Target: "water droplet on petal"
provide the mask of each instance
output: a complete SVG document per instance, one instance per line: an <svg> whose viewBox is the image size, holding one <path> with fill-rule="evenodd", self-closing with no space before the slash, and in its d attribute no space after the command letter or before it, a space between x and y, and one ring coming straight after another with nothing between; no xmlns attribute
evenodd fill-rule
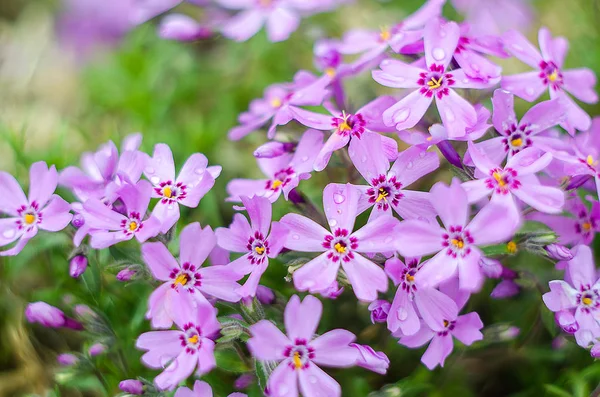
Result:
<svg viewBox="0 0 600 397"><path fill-rule="evenodd" d="M423 150L419 155L420 158L424 158L426 154L425 150L424 152Z"/></svg>
<svg viewBox="0 0 600 397"><path fill-rule="evenodd" d="M367 159L366 155L365 157L364 155L361 159L362 164L363 163L366 163Z"/></svg>
<svg viewBox="0 0 600 397"><path fill-rule="evenodd" d="M14 229L7 229L9 230L5 230L2 235L3 235L4 238L9 239L13 237L14 237L15 233Z"/></svg>
<svg viewBox="0 0 600 397"><path fill-rule="evenodd" d="M471 63L471 67L474 71L479 72L480 70L480 68L478 64L473 63L472 65Z"/></svg>
<svg viewBox="0 0 600 397"><path fill-rule="evenodd" d="M169 204L168 206L168 210L173 210L174 207L173 204Z"/></svg>
<svg viewBox="0 0 600 397"><path fill-rule="evenodd" d="M406 320L408 316L408 311L404 308L399 308L397 315L398 315L398 319L402 321Z"/></svg>
<svg viewBox="0 0 600 397"><path fill-rule="evenodd" d="M150 178L150 181L155 185L159 183L160 179L158 176L154 176Z"/></svg>
<svg viewBox="0 0 600 397"><path fill-rule="evenodd" d="M308 161L309 157L307 156L303 156L301 159L302 162L304 162Z"/></svg>
<svg viewBox="0 0 600 397"><path fill-rule="evenodd" d="M205 168L197 168L196 170L195 168L195 173L199 175L201 175L205 172Z"/></svg>
<svg viewBox="0 0 600 397"><path fill-rule="evenodd" d="M340 204L344 202L345 200L345 196L341 195L343 194L335 193L333 196L334 201L336 204Z"/></svg>
<svg viewBox="0 0 600 397"><path fill-rule="evenodd" d="M405 121L409 118L410 114L410 109L406 108L401 108L403 109L400 109L394 113L392 118L393 118L394 123L400 123Z"/></svg>
<svg viewBox="0 0 600 397"><path fill-rule="evenodd" d="M328 222L331 227L334 227L337 223L336 219L332 219L334 218L330 219L329 218Z"/></svg>
<svg viewBox="0 0 600 397"><path fill-rule="evenodd" d="M288 386L284 384L280 385L279 384L278 391L278 395L281 396L285 396L288 394L289 390Z"/></svg>
<svg viewBox="0 0 600 397"><path fill-rule="evenodd" d="M315 376L310 376L309 378L309 382L313 384L316 384L317 382L317 377Z"/></svg>
<svg viewBox="0 0 600 397"><path fill-rule="evenodd" d="M441 48L434 48L432 52L433 58L438 61L442 61L445 57L446 56L445 51Z"/></svg>
<svg viewBox="0 0 600 397"><path fill-rule="evenodd" d="M297 234L293 234L295 235L292 235L292 239L297 240L301 239L299 238L301 237Z"/></svg>

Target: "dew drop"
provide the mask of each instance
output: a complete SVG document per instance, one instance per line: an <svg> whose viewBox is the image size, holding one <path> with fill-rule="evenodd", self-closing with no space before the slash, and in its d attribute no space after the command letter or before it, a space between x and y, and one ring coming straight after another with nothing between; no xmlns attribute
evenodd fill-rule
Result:
<svg viewBox="0 0 600 397"><path fill-rule="evenodd" d="M445 114L446 120L444 121L451 122L455 121L455 117L454 112L449 109L447 109L445 110Z"/></svg>
<svg viewBox="0 0 600 397"><path fill-rule="evenodd" d="M361 159L362 164L363 163L366 163L367 160L367 156L363 156Z"/></svg>
<svg viewBox="0 0 600 397"><path fill-rule="evenodd" d="M317 377L315 376L310 376L309 378L309 382L313 384L316 384L317 382Z"/></svg>
<svg viewBox="0 0 600 397"><path fill-rule="evenodd" d="M423 150L419 155L420 158L424 158L426 154L425 150L424 152Z"/></svg>
<svg viewBox="0 0 600 397"><path fill-rule="evenodd" d="M337 223L336 219L332 219L334 218L330 219L329 218L328 222L331 227L333 227L338 224Z"/></svg>
<svg viewBox="0 0 600 397"><path fill-rule="evenodd" d="M203 168L197 168L196 170L195 168L195 173L199 175L202 175L205 171L205 169Z"/></svg>
<svg viewBox="0 0 600 397"><path fill-rule="evenodd" d="M345 200L345 196L341 195L343 194L335 193L333 196L334 201L336 204L340 204L344 202Z"/></svg>
<svg viewBox="0 0 600 397"><path fill-rule="evenodd" d="M478 64L473 63L472 65L471 63L471 68L477 72L481 71L480 70L480 68Z"/></svg>
<svg viewBox="0 0 600 397"><path fill-rule="evenodd" d="M393 121L396 123L400 123L405 121L409 118L410 114L410 109L406 108L404 108L395 112L393 116Z"/></svg>
<svg viewBox="0 0 600 397"><path fill-rule="evenodd" d="M5 230L2 235L3 235L4 238L8 239L12 238L15 234L15 233L14 229L7 229L9 230Z"/></svg>
<svg viewBox="0 0 600 397"><path fill-rule="evenodd" d="M168 210L173 210L174 207L173 204L169 204L168 206Z"/></svg>
<svg viewBox="0 0 600 397"><path fill-rule="evenodd" d="M408 311L404 308L399 308L397 315L398 315L398 319L402 321L406 320L408 316Z"/></svg>
<svg viewBox="0 0 600 397"><path fill-rule="evenodd" d="M150 178L150 181L155 185L159 183L160 179L158 176L154 176Z"/></svg>
<svg viewBox="0 0 600 397"><path fill-rule="evenodd" d="M301 237L297 234L293 234L295 235L292 235L292 239L297 240L301 239L299 238Z"/></svg>
<svg viewBox="0 0 600 397"><path fill-rule="evenodd" d="M446 56L445 51L441 48L434 48L432 52L433 58L438 61L442 61L445 57Z"/></svg>

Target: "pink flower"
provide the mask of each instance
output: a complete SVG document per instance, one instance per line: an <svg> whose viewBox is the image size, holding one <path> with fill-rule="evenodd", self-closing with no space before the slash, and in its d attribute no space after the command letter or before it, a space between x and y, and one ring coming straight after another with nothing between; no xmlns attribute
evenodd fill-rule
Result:
<svg viewBox="0 0 600 397"><path fill-rule="evenodd" d="M510 56L504 51L502 41L499 37L489 35L483 36L470 33L470 24L464 23L460 25L460 36L457 47L453 56L459 66L469 78L482 80L486 82L490 79L496 79L500 77L502 68L482 55L485 54L505 58Z"/></svg>
<svg viewBox="0 0 600 397"><path fill-rule="evenodd" d="M371 314L371 321L373 324L378 323L382 323L386 322L391 305L388 301L384 300L375 300L369 304L368 309Z"/></svg>
<svg viewBox="0 0 600 397"><path fill-rule="evenodd" d="M235 291L242 297L255 296L261 276L266 270L269 263L268 259L277 257L282 248L288 232L287 227L279 222L271 223L272 211L271 203L264 197L255 196L252 198L242 197L242 202L250 218L251 224L242 214L235 214L234 219L229 228L219 228L215 231L219 246L233 252L243 253L243 255L229 264L228 268L240 275L250 274L245 284Z"/></svg>
<svg viewBox="0 0 600 397"><path fill-rule="evenodd" d="M57 186L58 175L54 166L48 167L45 162L35 162L30 169L30 186L27 198L20 186L13 176L5 172L0 172L0 212L5 213L8 217L0 219L0 246L5 246L17 241L13 247L4 251L0 251L0 256L14 256L21 252L29 240L35 236L39 229L52 232L60 231L68 225L72 218L70 211L70 204L54 193Z"/></svg>
<svg viewBox="0 0 600 397"><path fill-rule="evenodd" d="M152 158L148 160L144 173L153 185L152 197L160 199L153 210L152 215L161 221L161 232L165 233L176 223L180 216L179 204L192 208L196 208L201 198L214 186L215 180L220 174L221 170L220 166L207 167L208 161L206 157L200 153L193 154L182 167L179 176L175 179L175 167L172 152L167 144L156 144Z"/></svg>
<svg viewBox="0 0 600 397"><path fill-rule="evenodd" d="M331 233L314 221L298 214L287 214L281 219L281 223L287 226L290 230L284 246L294 251L309 252L323 252L319 256L310 261L294 272L293 277L295 288L301 291L319 292L328 288L336 279L340 266L344 269L357 297L364 301L376 300L378 291L385 292L387 288L387 278L383 269L359 253L372 253L393 251L394 229L398 222L394 217L381 217L369 223L357 231L353 232L360 194L356 188L349 184L330 184L324 189L323 196L325 213L331 230Z"/></svg>
<svg viewBox="0 0 600 397"><path fill-rule="evenodd" d="M165 282L150 295L147 317L152 320L152 326L159 328L169 328L172 324L177 307L182 299L189 299L199 303L208 302L204 294L230 302L238 302L241 297L234 291L241 286L235 282L241 277L226 266L213 266L201 267L216 244L216 238L210 226L202 229L199 223L195 222L186 226L180 233L180 251L179 262L174 258L164 244L160 242L144 243L141 249L143 259L156 279Z"/></svg>
<svg viewBox="0 0 600 397"><path fill-rule="evenodd" d="M350 345L355 339L354 335L347 330L339 329L333 330L315 338L314 336L322 313L322 304L317 298L308 295L302 303L296 294L289 300L284 313L284 319L287 335L283 334L273 323L267 320L262 320L250 327L251 337L248 341L248 347L253 356L258 360L265 361L279 361L277 368L271 373L268 382L269 395L273 397L298 397L298 388L303 396L312 396L321 395L331 397L341 396L341 389L339 384L321 369L318 365L334 367L349 367L355 365L358 357L358 351Z"/></svg>
<svg viewBox="0 0 600 397"><path fill-rule="evenodd" d="M147 351L142 357L142 362L147 366L154 369L165 369L154 380L155 385L162 390L172 390L183 380L187 378L196 370L196 374L200 376L212 370L216 365L214 354L215 343L212 339L221 327L216 318L216 309L206 302L198 302L196 306L192 306L192 301L181 300L179 305L174 308L173 319L179 330L152 331L140 335L136 343L136 348Z"/></svg>
<svg viewBox="0 0 600 397"><path fill-rule="evenodd" d="M386 355L382 352L375 352L370 346L357 344L355 343L350 343L350 346L357 349L358 353L356 365L367 369L382 375L386 374L389 367L390 361Z"/></svg>
<svg viewBox="0 0 600 397"><path fill-rule="evenodd" d="M194 384L193 391L186 387L179 387L175 393L174 397L213 397L213 393L211 388L209 384L203 381L196 380ZM247 397L247 395L242 393L232 393L227 397Z"/></svg>
<svg viewBox="0 0 600 397"><path fill-rule="evenodd" d="M58 328L63 327L78 330L83 329L83 326L78 322L68 317L59 309L44 302L39 302L29 303L25 311L25 316L30 323L38 323L46 327L53 328Z"/></svg>

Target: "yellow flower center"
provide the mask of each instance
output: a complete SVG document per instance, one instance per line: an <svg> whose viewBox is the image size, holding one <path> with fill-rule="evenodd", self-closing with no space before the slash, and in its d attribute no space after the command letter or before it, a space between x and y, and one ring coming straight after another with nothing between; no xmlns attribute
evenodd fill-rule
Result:
<svg viewBox="0 0 600 397"><path fill-rule="evenodd" d="M282 104L282 103L281 99L277 98L273 98L270 103L273 108L279 108Z"/></svg>
<svg viewBox="0 0 600 397"><path fill-rule="evenodd" d="M329 67L331 68L326 68L325 71L326 75L330 77L331 78L335 77L336 73L336 72L335 68L333 68Z"/></svg>
<svg viewBox="0 0 600 397"><path fill-rule="evenodd" d="M262 246L256 246L255 248L255 252L259 254L260 255L261 255L265 252L265 248Z"/></svg>
<svg viewBox="0 0 600 397"><path fill-rule="evenodd" d="M197 344L199 340L199 339L198 335L195 335L193 336L189 338L188 337L188 342L192 344Z"/></svg>
<svg viewBox="0 0 600 397"><path fill-rule="evenodd" d="M380 36L381 41L387 41L391 38L391 34L390 30L386 27L382 27L381 30L379 37Z"/></svg>
<svg viewBox="0 0 600 397"><path fill-rule="evenodd" d="M175 280L175 284L179 284L183 286L184 286L188 283L189 279L188 275L183 273L180 273Z"/></svg>
<svg viewBox="0 0 600 397"><path fill-rule="evenodd" d="M449 321L445 320L443 320L444 327L448 327L449 323Z"/></svg>
<svg viewBox="0 0 600 397"><path fill-rule="evenodd" d="M415 278L413 275L409 274L407 274L406 277L405 277L408 282L413 282Z"/></svg>
<svg viewBox="0 0 600 397"><path fill-rule="evenodd" d="M442 77L438 77L440 78L437 80L433 77L427 83L428 87L431 89L436 89L440 87L441 87L442 79Z"/></svg>
<svg viewBox="0 0 600 397"><path fill-rule="evenodd" d="M506 181L504 179L503 175L499 172L494 172L493 175L493 177L497 182L500 187L504 187L506 185Z"/></svg>
<svg viewBox="0 0 600 397"><path fill-rule="evenodd" d="M592 155L588 155L586 159L586 163L590 166L595 166L597 163L594 159Z"/></svg>
<svg viewBox="0 0 600 397"><path fill-rule="evenodd" d="M345 253L346 251L346 246L338 242L334 246L335 250L339 253Z"/></svg>
<svg viewBox="0 0 600 397"><path fill-rule="evenodd" d="M293 362L296 369L301 369L303 365L301 360L300 357L300 353L298 352L294 352L293 358Z"/></svg>
<svg viewBox="0 0 600 397"><path fill-rule="evenodd" d="M548 77L548 79L552 82L556 81L558 78L558 71L555 69Z"/></svg>
<svg viewBox="0 0 600 397"><path fill-rule="evenodd" d="M586 222L582 224L582 228L586 231L590 231L592 227L591 223L590 222Z"/></svg>
<svg viewBox="0 0 600 397"><path fill-rule="evenodd" d="M171 188L167 186L163 188L163 196L169 198L173 197L172 196L172 192Z"/></svg>
<svg viewBox="0 0 600 397"><path fill-rule="evenodd" d="M138 226L137 222L133 221L129 223L129 229L130 231L134 231L136 230Z"/></svg>
<svg viewBox="0 0 600 397"><path fill-rule="evenodd" d="M35 220L35 215L31 214L25 214L24 219L25 223L29 225L33 224Z"/></svg>
<svg viewBox="0 0 600 397"><path fill-rule="evenodd" d="M517 244L513 241L509 241L507 244L507 251L511 254L513 254L517 252Z"/></svg>
<svg viewBox="0 0 600 397"><path fill-rule="evenodd" d="M582 300L582 301L584 305L589 306L593 303L592 299L588 297L584 297Z"/></svg>
<svg viewBox="0 0 600 397"><path fill-rule="evenodd" d="M377 199L376 200L377 203L381 201L381 200L385 200L385 198L389 196L389 193L383 188L379 188L379 194Z"/></svg>
<svg viewBox="0 0 600 397"><path fill-rule="evenodd" d="M274 180L271 184L271 188L273 189L276 189L280 187L283 183L283 182L277 179L278 180Z"/></svg>
<svg viewBox="0 0 600 397"><path fill-rule="evenodd" d="M518 147L522 146L523 142L524 141L520 138L514 138L516 139L512 139L511 142L512 146Z"/></svg>
<svg viewBox="0 0 600 397"><path fill-rule="evenodd" d="M462 249L464 246L464 242L462 238L457 238L459 239L452 239L451 241L452 245L453 245L457 248Z"/></svg>

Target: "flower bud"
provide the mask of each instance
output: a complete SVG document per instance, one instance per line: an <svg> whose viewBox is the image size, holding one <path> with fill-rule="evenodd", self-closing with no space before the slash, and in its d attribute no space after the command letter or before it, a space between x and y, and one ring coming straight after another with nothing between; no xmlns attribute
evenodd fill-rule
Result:
<svg viewBox="0 0 600 397"><path fill-rule="evenodd" d="M463 169L462 161L460 156L456 150L449 141L441 141L436 145L442 154L448 161L452 165L460 169Z"/></svg>
<svg viewBox="0 0 600 397"><path fill-rule="evenodd" d="M579 176L572 177L566 187L566 190L571 190L576 189L580 187L584 184L590 179L590 175L577 175Z"/></svg>
<svg viewBox="0 0 600 397"><path fill-rule="evenodd" d="M85 221L84 216L78 213L74 215L71 222L74 227L78 229L82 227L85 223Z"/></svg>
<svg viewBox="0 0 600 397"><path fill-rule="evenodd" d="M72 366L76 364L79 360L75 355L67 353L63 354L61 354L57 357L57 361L60 365L65 366Z"/></svg>
<svg viewBox="0 0 600 397"><path fill-rule="evenodd" d="M505 279L498 284L489 296L495 299L503 299L511 297L519 293L519 288L517 284L513 281L508 279Z"/></svg>
<svg viewBox="0 0 600 397"><path fill-rule="evenodd" d="M86 256L82 255L77 255L71 259L69 267L69 273L72 278L77 278L83 274L87 268L88 262Z"/></svg>
<svg viewBox="0 0 600 397"><path fill-rule="evenodd" d="M368 309L371 313L371 320L373 324L386 322L391 305L388 301L382 300L374 300L368 307Z"/></svg>
<svg viewBox="0 0 600 397"><path fill-rule="evenodd" d="M296 145L296 143L271 141L264 144L258 147L254 152L255 158L274 158L293 151Z"/></svg>
<svg viewBox="0 0 600 397"><path fill-rule="evenodd" d="M567 345L568 341L564 337L560 336L554 338L551 345L554 350L558 350L563 348Z"/></svg>
<svg viewBox="0 0 600 397"><path fill-rule="evenodd" d="M592 357L597 359L600 358L600 343L595 343L592 347L590 351L590 354Z"/></svg>
<svg viewBox="0 0 600 397"><path fill-rule="evenodd" d="M88 354L93 357L97 356L104 353L107 349L107 346L101 343L94 343L88 350Z"/></svg>
<svg viewBox="0 0 600 397"><path fill-rule="evenodd" d="M243 374L234 381L234 385L235 389L240 390L242 390L248 388L254 381L254 376L250 374Z"/></svg>
<svg viewBox="0 0 600 397"><path fill-rule="evenodd" d="M97 316L95 312L88 306L84 304L77 304L79 305L75 305L74 310L75 314L80 317L85 318L94 318Z"/></svg>
<svg viewBox="0 0 600 397"><path fill-rule="evenodd" d="M520 333L520 329L519 328L514 326L510 326L505 330L500 333L500 337L501 339L506 341L515 339Z"/></svg>
<svg viewBox="0 0 600 397"><path fill-rule="evenodd" d="M355 343L350 343L349 347L350 346L358 350L358 358L356 364L357 365L379 374L385 374L389 367L390 362L387 356L382 352L375 352L370 346L357 344Z"/></svg>
<svg viewBox="0 0 600 397"><path fill-rule="evenodd" d="M25 316L30 323L38 323L46 327L57 328L65 325L65 314L59 309L44 302L35 302L28 305L25 311Z"/></svg>
<svg viewBox="0 0 600 397"><path fill-rule="evenodd" d="M116 276L117 281L125 282L130 281L134 278L137 273L133 268L129 267L122 269Z"/></svg>
<svg viewBox="0 0 600 397"><path fill-rule="evenodd" d="M119 389L124 392L127 393L134 395L142 395L144 391L143 388L143 384L141 381L133 379L127 379L129 380L124 380L119 383Z"/></svg>
<svg viewBox="0 0 600 397"><path fill-rule="evenodd" d="M479 261L479 264L483 274L489 278L500 278L501 274L502 274L503 268L502 264L497 260L489 258L482 256Z"/></svg>
<svg viewBox="0 0 600 397"><path fill-rule="evenodd" d="M261 285L257 286L256 295L257 298L260 302L261 303L265 305L269 305L275 302L275 295L273 291L269 288Z"/></svg>
<svg viewBox="0 0 600 397"><path fill-rule="evenodd" d="M569 261L573 259L573 255L570 250L566 247L562 245L553 243L546 246L544 248L549 258L559 261Z"/></svg>

